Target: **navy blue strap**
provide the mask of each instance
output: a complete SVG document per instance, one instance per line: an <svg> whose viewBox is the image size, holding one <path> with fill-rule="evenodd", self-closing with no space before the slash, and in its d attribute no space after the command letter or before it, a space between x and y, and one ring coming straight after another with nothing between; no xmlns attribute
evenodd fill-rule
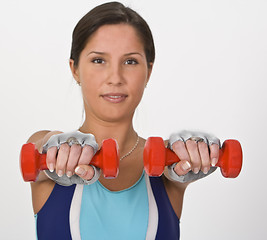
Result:
<svg viewBox="0 0 267 240"><path fill-rule="evenodd" d="M73 195L76 185L69 186L67 187L56 184L52 192L47 201L43 207L37 215L37 234L38 240L59 240L57 239L72 240L71 236L69 222L69 212L72 199Z"/></svg>
<svg viewBox="0 0 267 240"><path fill-rule="evenodd" d="M172 240L178 240L180 236L180 233L179 220L173 209L167 194L163 181L161 177L150 177L151 186L156 202L158 208L159 220L157 233L156 238L156 240L161 240L165 239Z"/></svg>

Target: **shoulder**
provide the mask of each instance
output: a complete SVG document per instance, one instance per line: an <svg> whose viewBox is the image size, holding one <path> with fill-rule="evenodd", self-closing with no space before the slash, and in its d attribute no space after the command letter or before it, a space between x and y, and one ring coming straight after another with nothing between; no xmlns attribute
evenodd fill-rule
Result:
<svg viewBox="0 0 267 240"><path fill-rule="evenodd" d="M46 130L42 130L38 131L32 134L27 141L27 143L32 142L30 143L35 143L39 141L40 141L40 139L44 138L47 134L51 132L52 131Z"/></svg>
<svg viewBox="0 0 267 240"><path fill-rule="evenodd" d="M32 134L27 141L27 143L34 143L39 151L40 151L42 147L48 140L51 136L62 133L61 131L55 131L45 130L41 130Z"/></svg>

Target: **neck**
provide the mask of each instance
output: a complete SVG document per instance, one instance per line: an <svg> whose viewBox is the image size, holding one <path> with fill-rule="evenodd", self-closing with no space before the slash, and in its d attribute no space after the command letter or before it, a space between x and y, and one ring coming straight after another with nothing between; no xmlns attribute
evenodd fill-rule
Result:
<svg viewBox="0 0 267 240"><path fill-rule="evenodd" d="M90 133L94 135L99 146L101 146L103 140L105 139L112 138L116 140L118 144L120 156L122 156L128 152L134 145L136 142L137 138L137 134L134 129L132 123L132 119L128 120L124 120L117 122L106 122L101 120L94 119L86 117L86 118L83 124L79 130L82 132L86 133Z"/></svg>

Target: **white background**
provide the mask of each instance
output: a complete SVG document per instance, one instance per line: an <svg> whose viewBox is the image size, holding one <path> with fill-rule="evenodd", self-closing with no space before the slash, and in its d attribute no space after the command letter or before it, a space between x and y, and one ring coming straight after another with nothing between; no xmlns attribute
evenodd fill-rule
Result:
<svg viewBox="0 0 267 240"><path fill-rule="evenodd" d="M181 220L181 240L202 239L209 240L266 239L267 232L266 228L267 200L266 193L267 149L266 145L267 103L266 91L267 67L267 0L222 0L152 1L131 0L123 2L135 9L147 20L154 34L157 56L152 76L145 93L144 98L137 112L134 123L139 134L144 137L155 135L167 138L171 132L183 129L195 129L213 133L223 141L228 138L237 138L243 146L244 161L243 170L237 179L224 179L218 170L212 175L189 186L186 192L183 214ZM74 82L68 67L72 31L78 20L93 7L105 1L69 1L0 0L0 57L1 77L0 86L1 180L0 239L35 239L35 225L31 206L30 185L22 181L19 168L19 153L21 146L33 132L43 129L69 131L78 128L82 121L82 103L79 88Z"/></svg>

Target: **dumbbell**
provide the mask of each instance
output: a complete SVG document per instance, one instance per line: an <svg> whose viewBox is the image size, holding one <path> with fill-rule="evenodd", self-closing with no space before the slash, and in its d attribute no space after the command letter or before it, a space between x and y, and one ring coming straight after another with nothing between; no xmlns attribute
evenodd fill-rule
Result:
<svg viewBox="0 0 267 240"><path fill-rule="evenodd" d="M180 161L177 155L171 150L165 147L163 139L159 137L151 137L147 139L145 146L143 154L144 166L146 173L150 176L159 176L163 173L165 166L168 166ZM223 143L222 147L219 151L219 160L215 167L220 167L223 176L227 178L234 178L238 176L241 170L242 166L242 149L240 143L236 140L227 140Z"/></svg>
<svg viewBox="0 0 267 240"><path fill-rule="evenodd" d="M20 154L20 165L21 171L24 181L28 182L32 181L36 181L38 175L41 170L48 170L46 162L46 154L40 154L34 143L28 143L23 145ZM102 169L103 174L105 178L116 178L118 174L119 168L119 159L116 140L112 139L107 139L103 141L101 149L96 152L89 165L94 165L94 166Z"/></svg>

